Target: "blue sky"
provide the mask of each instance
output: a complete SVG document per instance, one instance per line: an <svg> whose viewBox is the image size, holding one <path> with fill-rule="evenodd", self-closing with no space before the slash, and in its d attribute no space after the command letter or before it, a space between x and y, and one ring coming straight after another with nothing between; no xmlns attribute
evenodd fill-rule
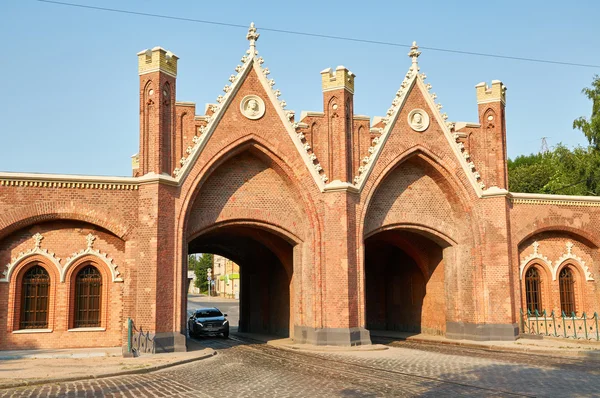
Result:
<svg viewBox="0 0 600 398"><path fill-rule="evenodd" d="M5 0L0 3L0 36L4 38L0 67L5 80L0 102L0 170L76 174L131 175L130 156L138 151L139 102L136 52L160 45L180 56L177 89L177 100L196 102L201 112L205 103L214 102L248 45L244 29L121 14L48 4L32 0ZM373 116L385 114L411 62L405 48L297 36L259 30L265 27L409 44L414 40L423 46L600 65L600 52L598 47L600 2L528 1L480 2L412 1L327 2L317 1L247 1L69 0L74 3L246 25L254 20L261 35L257 46L290 109L319 111L322 107L319 71L342 64L357 74L355 92L355 113ZM507 87L507 136L509 157L539 151L541 137L546 136L551 147L560 141L570 146L587 143L581 132L572 130L572 119L591 114L591 104L580 92L600 69L514 61L423 50L418 62L452 121L478 121L474 85L482 81L502 80Z"/></svg>

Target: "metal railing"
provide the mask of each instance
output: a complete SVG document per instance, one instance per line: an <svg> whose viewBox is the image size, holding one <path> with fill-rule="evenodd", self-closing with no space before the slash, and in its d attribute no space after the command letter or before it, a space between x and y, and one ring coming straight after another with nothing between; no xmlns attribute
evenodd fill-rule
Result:
<svg viewBox="0 0 600 398"><path fill-rule="evenodd" d="M155 354L155 340L149 331L144 332L141 326L137 329L132 319L129 317L127 322L128 328L128 352L134 356L138 356L143 353L148 353Z"/></svg>
<svg viewBox="0 0 600 398"><path fill-rule="evenodd" d="M578 317L573 311L569 317L564 311L557 317L554 310L548 315L545 309L541 313L536 310L533 312L527 310L525 314L521 308L521 333L526 334L577 339L593 340L600 341L600 336L598 315L595 311L592 317L588 317L585 312Z"/></svg>

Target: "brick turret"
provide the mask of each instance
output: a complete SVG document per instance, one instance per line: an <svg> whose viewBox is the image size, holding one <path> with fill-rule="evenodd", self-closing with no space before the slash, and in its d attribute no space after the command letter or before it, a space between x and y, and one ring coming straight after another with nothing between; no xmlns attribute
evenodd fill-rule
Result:
<svg viewBox="0 0 600 398"><path fill-rule="evenodd" d="M479 121L481 125L481 129L475 142L477 145L477 159L483 179L488 187L496 186L507 190L508 184L506 138L505 108L506 102L506 88L500 80L493 80L490 88L484 81L476 85Z"/></svg>
<svg viewBox="0 0 600 398"><path fill-rule="evenodd" d="M160 47L156 47L150 50L145 50L138 53L138 67L140 78L140 140L139 163L137 175L144 175L150 172L170 175L177 166L177 160L173 158L173 151L174 145L173 141L175 121L175 94L178 57Z"/></svg>
<svg viewBox="0 0 600 398"><path fill-rule="evenodd" d="M327 130L321 132L320 141L326 140L325 145L320 146L328 148L327 153L318 154L322 164L330 181L338 180L342 182L352 182L353 176L353 153L354 147L353 116L354 74L343 66L338 66L334 72L331 68L321 71L322 81L324 115L327 121Z"/></svg>

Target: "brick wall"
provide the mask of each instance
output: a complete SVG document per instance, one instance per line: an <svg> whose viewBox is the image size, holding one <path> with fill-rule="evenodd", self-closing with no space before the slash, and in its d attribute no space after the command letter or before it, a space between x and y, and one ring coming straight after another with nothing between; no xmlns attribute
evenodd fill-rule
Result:
<svg viewBox="0 0 600 398"><path fill-rule="evenodd" d="M0 264L11 263L20 252L36 247L32 236L39 232L44 236L41 245L63 259L86 247L85 235L97 235L94 247L111 256L124 282L112 282L109 265L98 263L103 276L103 331L70 331L72 283L60 281L60 269L40 254L16 265L9 282L0 282L0 348L73 347L122 345L126 341L125 318L132 317L138 326L164 336L182 336L186 327L186 257L188 252L216 251L240 263L240 273L260 278L270 275L268 289L283 300L277 301L257 293L246 299L244 314L255 314L264 302L290 323L286 324L249 315L248 327L293 334L296 326L314 330L356 330L371 324L382 325L382 316L392 325L409 324L427 333L444 334L450 324L513 326L524 303L520 264L532 253L534 243L553 262L563 256L567 241L595 280L589 278L582 265L576 264L576 293L581 311L597 311L600 303L597 285L600 237L596 227L600 221L600 208L589 204L578 206L559 200L520 202L505 194L480 198L446 134L419 83L412 88L362 189L348 188L322 189L309 169L320 163L330 180L352 181L376 136L367 120L352 114L353 93L341 87L323 92L324 112L305 117L296 131L305 133L309 154L317 155L307 165L263 85L256 65L239 85L213 132L204 128L215 109L208 108L206 115L197 115L193 103L175 103L175 78L163 70L140 76L140 166L134 179L95 180L82 177L0 176ZM458 139L464 143L486 186L505 187L505 134L503 105L498 102L479 105L480 125L465 127ZM20 279L31 261L40 261L51 275L50 333L13 334L18 320ZM256 120L247 119L240 110L240 100L251 93L265 101L265 115ZM207 141L182 178L173 181L174 172L199 136ZM409 112L418 107L430 115L430 126L423 132L414 131L407 122ZM557 285L546 276L545 306L557 309ZM416 289L413 296L393 292L408 284ZM269 264L259 267L258 253L271 253ZM247 292L260 291L250 279L246 279ZM414 311L404 318L409 298ZM376 296L381 289L390 291L390 297ZM392 277L381 279L381 266ZM396 304L386 307L380 302L391 299Z"/></svg>

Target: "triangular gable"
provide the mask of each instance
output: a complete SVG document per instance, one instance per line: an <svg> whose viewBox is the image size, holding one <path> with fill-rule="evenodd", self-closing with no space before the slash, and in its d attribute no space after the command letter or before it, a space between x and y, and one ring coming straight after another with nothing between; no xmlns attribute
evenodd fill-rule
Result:
<svg viewBox="0 0 600 398"><path fill-rule="evenodd" d="M250 47L241 59L242 65L236 66L237 75L230 75L230 85L226 85L223 90L225 94L217 98L217 103L210 108L215 112L206 118L207 125L200 128L201 135L194 137L194 143L188 150L188 156L180 160L181 167L176 168L173 173L178 183L182 182L187 176L218 125L224 114L231 104L242 84L246 79L251 70L255 71L258 78L273 107L281 120L284 127L292 140L320 190L323 191L328 179L319 163L317 162L316 155L312 152L309 144L305 142L304 134L295 132L299 124L291 121L295 112L285 110L286 104L284 100L279 100L280 90L274 89L275 81L266 77L270 74L269 69L262 66L264 62L263 58L258 56L258 52L255 47L255 42L259 36L252 22L247 38L250 42Z"/></svg>
<svg viewBox="0 0 600 398"><path fill-rule="evenodd" d="M459 139L459 135L451 131L455 124L447 121L447 115L441 112L442 104L436 104L435 100L437 97L435 93L430 93L431 84L425 83L426 74L419 74L420 69L417 62L420 51L414 42L409 53L413 63L406 74L386 115L381 121L385 127L380 129L381 134L373 140L372 145L369 149L370 155L361 160L361 164L354 182L358 190L362 189L381 153L383 148L389 137L412 89L418 88L421 92L432 113L435 120L440 126L451 148L478 196L483 196L485 185L481 179L480 174L476 171L474 163L470 160L470 156Z"/></svg>

